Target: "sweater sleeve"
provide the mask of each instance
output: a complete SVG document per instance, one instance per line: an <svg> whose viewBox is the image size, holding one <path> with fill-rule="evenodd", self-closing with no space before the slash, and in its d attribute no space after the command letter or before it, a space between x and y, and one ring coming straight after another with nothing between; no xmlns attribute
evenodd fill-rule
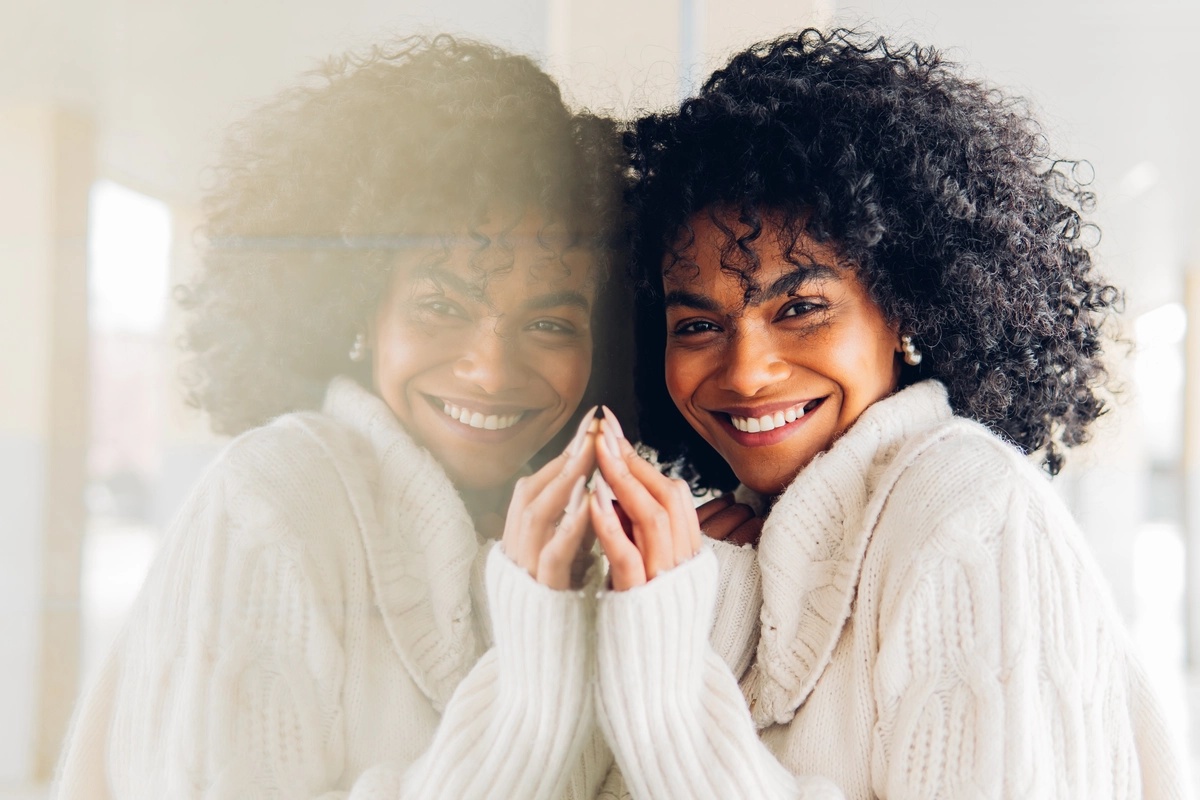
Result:
<svg viewBox="0 0 1200 800"><path fill-rule="evenodd" d="M427 751L404 771L391 764L372 765L347 786L342 696L345 689L344 637L358 635L344 599L347 592L366 592L364 575L357 587L345 584L319 548L338 546L307 541L289 527L289 515L226 471L216 470L192 497L163 548L105 674L82 704L60 771L56 796L64 798L309 798L363 800L410 798L559 798L592 726L592 606L580 592L553 592L541 586L494 548L486 571L496 644L465 677L450 699Z"/></svg>
<svg viewBox="0 0 1200 800"><path fill-rule="evenodd" d="M759 636L759 613L762 602L761 578L755 549L749 545L740 546L706 538L705 541L716 557L718 564L718 577L713 624L710 633L710 640L714 650L729 667L734 677L740 679L753 659Z"/></svg>
<svg viewBox="0 0 1200 800"><path fill-rule="evenodd" d="M594 719L590 688L593 665L591 613L583 592L554 591L537 583L495 547L488 557L488 591L496 643L458 687L447 707L429 751L405 775L403 797L557 798L563 795L588 742Z"/></svg>
<svg viewBox="0 0 1200 800"><path fill-rule="evenodd" d="M599 717L628 790L633 798L685 797L696 798L842 798L840 791L821 778L798 778L790 774L760 742L734 675L708 642L718 582L718 561L708 548L687 563L635 589L601 595L597 623Z"/></svg>

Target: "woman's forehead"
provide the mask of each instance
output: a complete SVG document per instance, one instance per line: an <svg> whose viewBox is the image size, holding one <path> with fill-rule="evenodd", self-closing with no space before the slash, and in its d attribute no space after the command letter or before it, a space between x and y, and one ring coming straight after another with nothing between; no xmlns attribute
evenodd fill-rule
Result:
<svg viewBox="0 0 1200 800"><path fill-rule="evenodd" d="M478 242L458 242L457 246L445 247L418 254L400 270L401 281L415 286L421 282L428 282L483 303L491 304L559 292L577 292L590 303L595 294L597 279L595 253L583 247L559 249L546 242L533 237L490 242L481 247Z"/></svg>
<svg viewBox="0 0 1200 800"><path fill-rule="evenodd" d="M754 226L727 214L705 212L692 217L687 231L678 237L676 246L663 255L663 285L666 290L704 286L714 289L738 290L749 303L764 291L777 295L781 286L791 290L808 281L837 279L852 271L834 243L817 241L801 231L794 232L774 222L771 215L765 215L760 225Z"/></svg>

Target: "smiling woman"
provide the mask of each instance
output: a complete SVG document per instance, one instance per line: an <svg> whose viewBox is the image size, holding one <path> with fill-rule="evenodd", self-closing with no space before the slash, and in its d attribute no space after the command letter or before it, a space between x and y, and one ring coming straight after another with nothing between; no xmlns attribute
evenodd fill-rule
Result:
<svg viewBox="0 0 1200 800"><path fill-rule="evenodd" d="M1103 579L1076 525L1046 481L1104 408L1102 346L1117 294L1094 269L1084 221L1092 198L1047 150L1037 125L1021 104L967 77L933 50L840 31L809 30L739 52L676 110L640 119L628 140L639 181L635 189L641 432L666 469L765 509L756 549L735 548L702 524L714 542L701 549L696 516L681 513L678 486L641 459L606 416L598 462L634 532L626 537L609 496L593 505L593 522L612 563L613 594L601 598L597 616L599 717L633 797L808 798L1170 798L1189 796L1174 745ZM746 600L741 626L724 628L719 615L731 595ZM751 657L724 659L721 640L758 643ZM734 561L753 563L735 584L721 583Z"/></svg>
<svg viewBox="0 0 1200 800"><path fill-rule="evenodd" d="M721 269L728 231L738 234L738 224L728 211L715 210L693 217L691 243L680 251L679 261L663 272L667 335L665 370L667 390L685 419L724 460L744 485L767 496L776 496L815 455L824 450L872 404L894 391L900 379L899 338L896 324L887 319L834 247L805 237L789 255L775 228L769 226L762 247L751 245L759 267L750 281Z"/></svg>
<svg viewBox="0 0 1200 800"><path fill-rule="evenodd" d="M443 252L409 255L410 267L398 270L373 320L369 341L375 390L415 439L437 458L460 489L481 490L505 485L574 414L588 381L592 352L592 309L598 294L593 252L571 248L562 231L544 230L543 221L534 215L508 225L490 224L479 229L482 236L504 243L499 265L480 263L478 246L459 245Z"/></svg>
<svg viewBox="0 0 1200 800"><path fill-rule="evenodd" d="M593 321L621 302L608 275L622 179L612 124L567 110L554 83L529 60L485 45L443 38L409 40L336 60L235 127L207 202L205 269L179 296L188 315L189 396L222 432L239 434L209 470L173 524L112 654L79 707L60 770L57 795L64 798L593 797L612 759L592 732L590 614L582 592L570 591L587 522L582 480L594 467L591 414L579 410L587 392L613 391L597 349L613 364L627 364L619 327L600 349Z"/></svg>

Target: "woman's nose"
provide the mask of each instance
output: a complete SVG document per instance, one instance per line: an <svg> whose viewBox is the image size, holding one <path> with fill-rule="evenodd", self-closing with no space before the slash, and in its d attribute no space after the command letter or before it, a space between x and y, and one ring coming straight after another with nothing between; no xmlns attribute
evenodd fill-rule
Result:
<svg viewBox="0 0 1200 800"><path fill-rule="evenodd" d="M726 350L720 384L721 388L744 397L754 397L774 385L786 380L791 375L791 367L779 354L771 337L748 333L739 333L733 337L730 347Z"/></svg>
<svg viewBox="0 0 1200 800"><path fill-rule="evenodd" d="M527 372L522 362L516 337L507 335L498 325L487 324L481 327L471 340L467 349L456 361L454 367L455 376L474 385L485 393L497 394L524 386L527 378Z"/></svg>

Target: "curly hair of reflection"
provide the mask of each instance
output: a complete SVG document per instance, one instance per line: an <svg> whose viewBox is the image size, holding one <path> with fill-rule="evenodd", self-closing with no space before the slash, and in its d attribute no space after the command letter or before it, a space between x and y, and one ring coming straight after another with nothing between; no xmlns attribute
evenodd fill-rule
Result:
<svg viewBox="0 0 1200 800"><path fill-rule="evenodd" d="M723 460L692 430L675 408L664 386L663 270L690 268L679 255L692 239L689 221L697 213L722 209L741 222L729 232L721 267L753 294L757 260L751 248L768 218L779 226L785 253L796 262L799 236L834 244L882 310L924 353L919 367L904 367L902 385L933 377L945 383L954 412L980 422L1028 453L1039 453L1046 470L1055 475L1063 464L1063 450L1086 441L1090 424L1106 409L1102 396L1107 378L1100 351L1121 296L1094 271L1092 254L1099 232L1083 217L1094 207L1088 164L1054 159L1026 103L964 76L934 49L912 45L897 47L854 31L806 31L746 49L713 75L676 112L648 115L625 134L638 182L631 192L635 282L639 285L637 393L642 440L696 485L728 490L737 481Z"/></svg>
<svg viewBox="0 0 1200 800"><path fill-rule="evenodd" d="M285 412L319 407L330 378L346 373L370 386L369 366L349 360L348 351L386 289L400 250L466 240L482 251L490 242L476 230L485 220L510 219L514 225L530 210L557 231L553 241L593 250L603 276L612 262L626 164L614 122L566 108L557 85L532 60L474 41L441 36L406 38L362 53L330 59L295 86L265 103L232 129L204 197L204 259L196 280L175 290L186 315L184 383L189 403L206 411L216 432L235 434ZM623 302L611 296L621 281L603 282L596 315ZM593 384L610 347L598 339Z"/></svg>

